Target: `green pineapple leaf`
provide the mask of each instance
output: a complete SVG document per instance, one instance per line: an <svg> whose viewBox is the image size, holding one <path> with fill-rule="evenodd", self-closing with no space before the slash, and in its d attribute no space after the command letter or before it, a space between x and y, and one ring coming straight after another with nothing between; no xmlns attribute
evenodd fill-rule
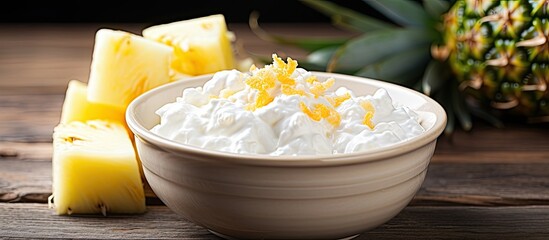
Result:
<svg viewBox="0 0 549 240"><path fill-rule="evenodd" d="M323 71L326 71L331 58L332 58L338 48L337 46L332 46L334 47L328 47L320 49L317 50L312 52L307 55L305 61L311 64L314 64L318 66L323 66ZM298 61L301 63L303 60Z"/></svg>
<svg viewBox="0 0 549 240"><path fill-rule="evenodd" d="M447 117L447 123L445 127L444 134L447 136L452 136L455 128L455 121L456 119L454 110L452 102L451 93L449 92L450 88L444 88L444 90L442 91L436 92L438 93L432 97L445 109L445 110Z"/></svg>
<svg viewBox="0 0 549 240"><path fill-rule="evenodd" d="M343 44L349 40L349 37L339 38L320 38L316 37L306 38L295 38L287 37L269 33L261 28L258 21L260 15L256 12L251 12L249 19L249 27L257 36L263 40L270 42L292 46L308 51L313 51L327 47L334 46L338 46Z"/></svg>
<svg viewBox="0 0 549 240"><path fill-rule="evenodd" d="M446 12L447 12L450 7L450 3L448 1L442 0L423 0L423 4L425 9L431 16L435 18L439 18L440 16Z"/></svg>
<svg viewBox="0 0 549 240"><path fill-rule="evenodd" d="M409 87L412 87L417 80L417 76L421 76L423 70L430 59L429 48L427 46L416 48L397 54L392 55L385 58L374 63L366 65L354 75L386 81ZM414 72L418 72L415 75Z"/></svg>
<svg viewBox="0 0 549 240"><path fill-rule="evenodd" d="M479 107L473 107L469 109L471 113L471 114L479 118L479 119L483 119L485 121L498 128L502 128L504 127L504 123L493 114L492 114L488 112L484 109Z"/></svg>
<svg viewBox="0 0 549 240"><path fill-rule="evenodd" d="M348 41L347 43L341 46L333 56L328 71L339 72L343 71L348 72L357 71L390 55L399 53L413 48L430 46L431 40L430 33L416 29L391 29L389 30L382 30L368 33Z"/></svg>
<svg viewBox="0 0 549 240"><path fill-rule="evenodd" d="M439 91L444 85L450 83L450 70L446 64L437 60L432 59L428 64L422 79L422 89L425 94L429 96Z"/></svg>
<svg viewBox="0 0 549 240"><path fill-rule="evenodd" d="M393 28L397 26L379 20L365 15L347 8L339 6L333 3L323 0L301 0L301 2L315 9L331 18L334 25L353 30L361 32L365 32Z"/></svg>
<svg viewBox="0 0 549 240"><path fill-rule="evenodd" d="M424 28L429 26L432 20L427 12L422 8L421 4L408 0L362 0L383 14L388 18L394 21L394 22L403 26L407 26Z"/></svg>
<svg viewBox="0 0 549 240"><path fill-rule="evenodd" d="M460 123L463 130L467 131L471 130L472 126L472 121L471 114L469 110L464 101L464 97L460 91L458 90L458 86L456 81L452 81L452 84L450 84L450 88L452 99L452 108L454 109L455 115Z"/></svg>

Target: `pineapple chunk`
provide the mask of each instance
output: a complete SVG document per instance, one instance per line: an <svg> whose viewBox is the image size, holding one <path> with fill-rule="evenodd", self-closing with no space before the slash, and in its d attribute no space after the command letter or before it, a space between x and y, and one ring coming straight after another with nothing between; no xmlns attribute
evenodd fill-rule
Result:
<svg viewBox="0 0 549 240"><path fill-rule="evenodd" d="M174 56L171 64L171 68L175 74L190 75L197 75L213 73L222 70L231 69L235 67L235 59L224 16L220 14L217 14L198 18L151 26L142 30L142 35L146 38L161 42L174 48Z"/></svg>
<svg viewBox="0 0 549 240"><path fill-rule="evenodd" d="M102 120L91 120L86 122L76 121L58 125L54 128L53 137L53 193L50 199L51 207L56 209L56 213L60 215L81 214L135 214L144 213L146 208L143 184L138 168L138 164L132 143L123 125L119 123Z"/></svg>
<svg viewBox="0 0 549 240"><path fill-rule="evenodd" d="M87 99L87 87L86 83L76 80L70 80L66 92L62 108L60 123L68 123L72 121L84 121L98 119L109 120L120 123L125 125L125 109L118 108L111 105L107 105L99 103L89 102Z"/></svg>
<svg viewBox="0 0 549 240"><path fill-rule="evenodd" d="M87 85L81 81L75 80L71 80L68 84L62 108L60 123L65 124L74 121L103 120L113 121L121 124L125 127L135 149L135 141L133 137L133 134L127 125L125 119L125 110L111 105L91 102L87 100ZM139 165L140 174L145 181L144 174L141 166L141 162L136 152Z"/></svg>
<svg viewBox="0 0 549 240"><path fill-rule="evenodd" d="M112 105L125 110L127 106L132 100L146 91L169 82L170 81L169 70L173 49L168 46L122 30L101 29L96 32L95 41L88 84L88 101L93 102Z"/></svg>

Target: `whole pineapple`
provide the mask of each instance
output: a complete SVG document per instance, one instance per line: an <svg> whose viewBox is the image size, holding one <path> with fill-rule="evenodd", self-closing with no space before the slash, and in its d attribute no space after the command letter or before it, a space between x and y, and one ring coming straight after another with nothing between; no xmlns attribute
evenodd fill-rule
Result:
<svg viewBox="0 0 549 240"><path fill-rule="evenodd" d="M444 61L447 57L454 74L460 84L460 89L470 93L483 104L489 107L500 110L509 110L511 113L529 117L549 117L549 97L547 86L549 79L549 0L497 1L462 0L456 2L443 18L443 51L435 51L434 57Z"/></svg>
<svg viewBox="0 0 549 240"><path fill-rule="evenodd" d="M349 39L304 39L269 34L258 28L257 19L250 21L252 29L261 37L271 41L298 46L310 52L306 58L299 61L301 65L312 70L339 72L389 81L422 91L439 101L446 109L448 116L447 133L452 133L457 122L467 131L472 127L471 114L482 118L497 126L510 116L539 121L549 121L549 91L546 86L549 81L549 0L515 0L511 1L487 0L425 0L421 1L401 0L362 0L367 4L387 17L390 21L384 21L324 0L300 0L305 4L331 17L335 25L360 33Z"/></svg>

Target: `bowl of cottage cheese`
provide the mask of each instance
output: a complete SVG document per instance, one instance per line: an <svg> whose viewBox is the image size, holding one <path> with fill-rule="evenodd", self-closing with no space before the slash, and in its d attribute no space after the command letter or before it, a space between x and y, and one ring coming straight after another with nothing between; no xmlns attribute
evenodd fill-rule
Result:
<svg viewBox="0 0 549 240"><path fill-rule="evenodd" d="M171 209L185 218L223 238L266 239L329 239L352 238L389 220L397 214L408 204L422 184L438 138L446 123L446 113L437 102L417 91L386 82L342 74L308 71L298 66L298 62L290 58L284 60L273 53L273 62L260 68L252 66L248 72L229 70L177 81L146 92L131 103L126 112L127 124L135 136L137 149L147 181L157 196Z"/></svg>

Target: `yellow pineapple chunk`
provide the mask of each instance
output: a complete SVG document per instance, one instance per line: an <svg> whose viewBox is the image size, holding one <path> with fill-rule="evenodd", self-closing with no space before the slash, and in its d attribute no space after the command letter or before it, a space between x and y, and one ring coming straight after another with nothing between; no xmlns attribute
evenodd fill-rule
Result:
<svg viewBox="0 0 549 240"><path fill-rule="evenodd" d="M121 30L101 29L96 32L95 41L88 84L88 101L93 102L112 105L125 110L127 106L132 100L146 91L169 82L169 67L173 50L172 48L164 44Z"/></svg>
<svg viewBox="0 0 549 240"><path fill-rule="evenodd" d="M130 136L132 144L136 144L133 138L133 134L127 125L125 119L125 110L112 105L90 102L87 98L87 84L77 80L71 80L68 84L62 108L60 123L68 123L72 121L104 120L114 121L123 125ZM144 176L139 157L137 157L139 165L140 174L144 180Z"/></svg>
<svg viewBox="0 0 549 240"><path fill-rule="evenodd" d="M146 28L142 31L142 35L146 38L161 42L174 48L174 57L171 63L171 68L176 75L198 75L212 73L222 70L231 69L235 68L235 59L224 16L220 14L208 16L152 26Z"/></svg>
<svg viewBox="0 0 549 240"><path fill-rule="evenodd" d="M61 215L80 214L135 214L144 213L146 209L143 184L138 168L138 164L132 143L123 125L119 123L102 120L91 120L86 122L78 121L73 121L65 124L61 123L54 128L53 137L53 193L50 199L50 207L55 208L57 214Z"/></svg>
<svg viewBox="0 0 549 240"><path fill-rule="evenodd" d="M99 119L108 120L124 124L125 126L125 109L119 108L109 105L99 103L89 102L87 98L87 84L77 80L70 80L68 84L62 108L60 123L68 123L72 121L83 121Z"/></svg>

